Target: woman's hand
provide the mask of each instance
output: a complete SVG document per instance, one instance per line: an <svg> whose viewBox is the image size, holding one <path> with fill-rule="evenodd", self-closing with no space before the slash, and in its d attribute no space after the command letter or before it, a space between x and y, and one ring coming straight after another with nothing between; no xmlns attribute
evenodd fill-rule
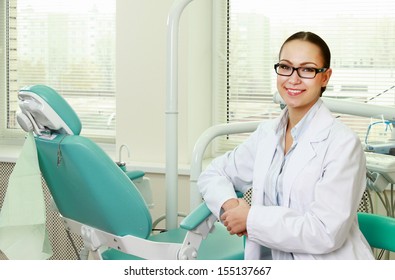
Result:
<svg viewBox="0 0 395 280"><path fill-rule="evenodd" d="M237 198L233 198L228 200L222 205L222 208L224 211L225 212L229 210L238 206L239 204L238 200Z"/></svg>
<svg viewBox="0 0 395 280"><path fill-rule="evenodd" d="M247 219L250 207L247 202L243 199L232 199L225 202L222 208L223 208L225 212L220 218L223 223L227 228L230 234L237 234L238 236L247 235L246 226Z"/></svg>

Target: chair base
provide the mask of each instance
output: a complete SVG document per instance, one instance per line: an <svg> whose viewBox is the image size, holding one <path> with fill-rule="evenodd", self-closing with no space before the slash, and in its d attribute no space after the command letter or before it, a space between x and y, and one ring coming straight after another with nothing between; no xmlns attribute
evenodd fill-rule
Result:
<svg viewBox="0 0 395 280"><path fill-rule="evenodd" d="M208 235L207 239L203 240L200 246L197 259L200 260L244 260L244 239L235 235L230 235L222 224L217 223L214 231ZM157 234L154 234L149 237L150 240L160 242L182 243L187 232L185 229L178 228L176 229ZM105 260L141 260L143 259L114 249L109 249L102 253L102 258Z"/></svg>

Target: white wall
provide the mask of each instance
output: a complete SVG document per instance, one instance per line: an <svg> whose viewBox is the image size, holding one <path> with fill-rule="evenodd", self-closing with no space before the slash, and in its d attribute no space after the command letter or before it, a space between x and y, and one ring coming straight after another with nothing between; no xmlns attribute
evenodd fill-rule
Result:
<svg viewBox="0 0 395 280"><path fill-rule="evenodd" d="M131 148L133 161L163 164L165 157L166 51L167 16L174 0L149 0L139 1L135 0L127 1L117 0L117 65L116 69L117 83L117 135L116 140L118 148L121 144L126 144ZM210 106L211 100L211 0L196 0L187 6L181 18L180 25L180 42L179 46L180 54L179 83L179 153L180 163L188 163L194 142L198 136L211 122Z"/></svg>
<svg viewBox="0 0 395 280"><path fill-rule="evenodd" d="M173 0L117 0L117 46L116 73L117 123L116 140L117 152L121 144L126 144L131 150L130 166L137 166L148 172L147 177L153 177L154 198L156 205L153 214L154 218L165 212L165 196L164 171L166 154L165 144L166 76L166 47L167 19ZM189 197L188 164L196 138L211 124L211 36L212 0L195 0L186 7L180 21L179 52L179 94L178 103L179 165L182 169L179 184L179 211L187 211L189 207Z"/></svg>

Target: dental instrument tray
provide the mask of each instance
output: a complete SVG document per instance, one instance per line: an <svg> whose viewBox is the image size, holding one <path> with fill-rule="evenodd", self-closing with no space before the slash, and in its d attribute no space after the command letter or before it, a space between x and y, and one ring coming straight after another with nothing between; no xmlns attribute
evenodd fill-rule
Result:
<svg viewBox="0 0 395 280"><path fill-rule="evenodd" d="M376 172L381 174L387 179L389 183L394 184L395 182L395 156L391 155L382 154L369 152L365 152L366 158L366 162L367 168L369 171Z"/></svg>

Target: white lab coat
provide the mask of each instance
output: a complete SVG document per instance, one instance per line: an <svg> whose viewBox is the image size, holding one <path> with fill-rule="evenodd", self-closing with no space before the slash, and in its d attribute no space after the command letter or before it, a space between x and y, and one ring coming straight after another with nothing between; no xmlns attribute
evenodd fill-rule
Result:
<svg viewBox="0 0 395 280"><path fill-rule="evenodd" d="M227 200L235 196L234 190L245 192L249 187L253 187L252 205L247 220L248 237L246 242L245 259L262 259L265 247L271 249L273 259L373 259L371 249L359 229L356 212L365 187L366 175L366 166L364 153L359 139L350 129L333 117L329 110L322 104L296 146L284 175L283 188L283 206L269 206L268 199L276 195L273 187L264 185L266 175L279 139L275 132L281 117L271 121L264 121L251 136L234 150L215 159L200 176L198 182L199 189L210 210L219 218L221 211L221 206Z"/></svg>

